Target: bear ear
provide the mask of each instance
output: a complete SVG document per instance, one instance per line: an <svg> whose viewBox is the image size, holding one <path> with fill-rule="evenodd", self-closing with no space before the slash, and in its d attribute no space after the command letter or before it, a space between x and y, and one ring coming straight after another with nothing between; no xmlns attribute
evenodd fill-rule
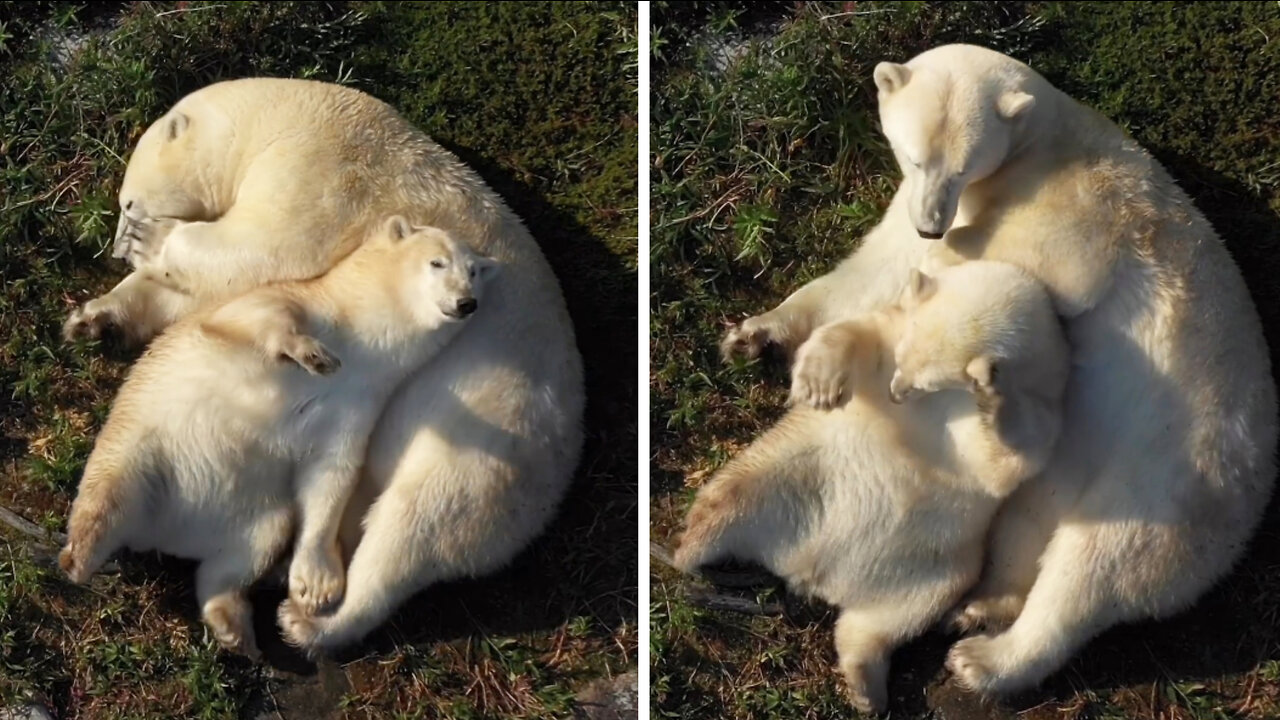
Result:
<svg viewBox="0 0 1280 720"><path fill-rule="evenodd" d="M971 378L975 391L990 391L996 378L997 367L994 359L986 355L976 357L969 362L965 369L966 374Z"/></svg>
<svg viewBox="0 0 1280 720"><path fill-rule="evenodd" d="M188 127L190 123L189 117L182 113L174 113L167 123L166 136L169 141L177 139Z"/></svg>
<svg viewBox="0 0 1280 720"><path fill-rule="evenodd" d="M891 94L907 84L911 77L911 70L904 65L888 62L880 62L874 69L873 75L876 86L881 94Z"/></svg>
<svg viewBox="0 0 1280 720"><path fill-rule="evenodd" d="M927 299L936 290L936 283L934 279L917 268L912 268L903 296L903 306L911 307Z"/></svg>
<svg viewBox="0 0 1280 720"><path fill-rule="evenodd" d="M413 233L413 227L405 217L401 215L394 215L386 221L386 232L393 241L401 240Z"/></svg>
<svg viewBox="0 0 1280 720"><path fill-rule="evenodd" d="M1035 98L1031 95L1021 91L1008 91L1001 95L998 101L998 109L1001 116L1010 121L1017 119L1035 106Z"/></svg>

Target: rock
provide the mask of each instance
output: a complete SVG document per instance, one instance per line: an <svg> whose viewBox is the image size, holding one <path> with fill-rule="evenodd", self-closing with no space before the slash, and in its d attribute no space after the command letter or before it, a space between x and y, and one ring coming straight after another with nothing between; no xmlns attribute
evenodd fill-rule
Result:
<svg viewBox="0 0 1280 720"><path fill-rule="evenodd" d="M597 680L587 685L576 697L577 705L573 716L579 720L638 720L638 673L634 670L616 677Z"/></svg>
<svg viewBox="0 0 1280 720"><path fill-rule="evenodd" d="M927 705L939 720L1016 720L1016 715L995 701L984 699L973 693L965 691L952 681L933 683L926 691Z"/></svg>
<svg viewBox="0 0 1280 720"><path fill-rule="evenodd" d="M33 704L29 705L0 709L0 720L53 720L52 716L43 706Z"/></svg>

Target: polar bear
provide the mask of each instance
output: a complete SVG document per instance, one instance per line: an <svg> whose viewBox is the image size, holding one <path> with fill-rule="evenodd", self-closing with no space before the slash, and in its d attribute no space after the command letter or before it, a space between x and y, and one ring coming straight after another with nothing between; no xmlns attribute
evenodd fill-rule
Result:
<svg viewBox="0 0 1280 720"><path fill-rule="evenodd" d="M885 304L918 263L936 268L961 259L993 259L1022 267L1046 285L1067 325L1074 363L1065 397L1063 435L1044 473L1019 487L997 515L982 581L954 618L962 628L1009 626L1001 634L965 638L952 648L947 663L964 686L992 695L1036 686L1098 633L1118 623L1163 617L1186 608L1231 568L1250 539L1271 493L1275 475L1276 393L1259 318L1239 272L1216 232L1160 165L1111 121L1067 96L1026 65L983 47L951 44L926 51L905 64L882 63L875 68L882 124L905 177L882 222L836 270L793 293L780 306L731 330L721 345L727 355L755 355L770 342L792 351L823 326ZM830 385L846 346L827 344L834 357L812 359L797 372L802 385Z"/></svg>
<svg viewBox="0 0 1280 720"><path fill-rule="evenodd" d="M343 602L329 618L327 645L356 642L386 619L411 594L436 582L488 573L505 565L542 531L556 511L577 466L583 439L584 388L581 358L557 279L525 226L475 174L379 100L354 89L308 80L252 78L214 83L181 99L143 134L129 160L119 196L122 211L115 250L136 267L114 290L74 311L64 330L69 337L98 336L111 330L138 344L202 307L269 282L317 277L369 237L387 216L402 215L415 225L431 225L468 240L477 251L504 266L503 279L486 300L488 307L463 334L397 389L375 427L356 493L344 519L344 548L352 547ZM382 560L390 554L401 559L393 568Z"/></svg>
<svg viewBox="0 0 1280 720"><path fill-rule="evenodd" d="M841 607L835 643L853 704L862 712L881 712L886 705L888 663L893 649L937 621L978 578L986 530L1002 498L1043 467L1058 436L1069 355L1061 324L1043 287L1020 269L1001 263L975 261L947 269L934 278L916 272L903 293L901 304L842 324L842 340L856 349L845 372L849 394L828 413L802 405L721 470L696 496L675 559L684 571L728 557L760 562L795 587ZM820 342L817 334L800 351Z"/></svg>
<svg viewBox="0 0 1280 720"><path fill-rule="evenodd" d="M256 651L248 603L242 592L279 558L298 526L289 583L309 612L319 612L341 596L342 567L337 545L341 516L357 480L369 437L388 396L408 374L450 342L477 308L494 264L436 228L412 228L402 216L390 218L384 234L365 243L315 280L267 285L178 322L156 340L131 371L91 454L69 520L68 542L58 558L71 579L83 583L119 546L158 551L198 560L197 593L205 621L222 645L252 654ZM314 566L327 570L321 577L307 574Z"/></svg>

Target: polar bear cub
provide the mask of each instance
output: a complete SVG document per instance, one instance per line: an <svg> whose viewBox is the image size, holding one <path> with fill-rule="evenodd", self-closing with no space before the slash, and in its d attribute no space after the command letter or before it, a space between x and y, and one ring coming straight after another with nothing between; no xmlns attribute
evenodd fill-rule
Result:
<svg viewBox="0 0 1280 720"><path fill-rule="evenodd" d="M724 467L696 496L676 556L676 564L687 571L729 557L762 563L797 589L841 607L835 643L853 704L861 711L881 711L886 703L888 662L893 649L937 621L978 578L987 527L1001 500L1045 465L1060 432L1061 401L1069 370L1069 349L1046 289L1014 265L977 261L944 269L933 278L915 270L897 306L831 327L841 338L816 335L799 350L797 364L826 341L852 345L845 388L812 388L811 392L845 394L829 413L800 402L782 421Z"/></svg>
<svg viewBox="0 0 1280 720"><path fill-rule="evenodd" d="M68 539L59 563L73 581L82 583L119 547L159 551L200 561L196 588L204 620L223 646L251 654L257 652L244 589L265 573L283 553L298 529L289 574L289 595L296 605L316 613L342 598L344 578L337 537L344 508L356 484L370 434L390 394L402 380L452 340L479 306L482 288L496 265L440 229L411 226L402 216L392 216L378 236L356 249L325 275L308 281L267 285L179 322L157 338L131 371L92 452L69 518Z"/></svg>

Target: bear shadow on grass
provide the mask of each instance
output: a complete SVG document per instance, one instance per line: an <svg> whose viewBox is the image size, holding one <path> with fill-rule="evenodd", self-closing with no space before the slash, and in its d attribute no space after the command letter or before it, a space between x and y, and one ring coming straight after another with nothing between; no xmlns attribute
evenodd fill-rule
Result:
<svg viewBox="0 0 1280 720"><path fill-rule="evenodd" d="M410 598L363 641L332 656L338 662L394 651L397 646L432 644L470 637L505 636L551 631L578 617L590 618L589 636L607 640L624 623L637 624L638 501L636 411L638 348L636 330L637 275L578 222L541 197L537 191L477 153L440 142L477 173L527 225L560 281L583 360L586 388L585 441L574 479L548 528L503 569L480 578L436 584ZM280 580L286 575L278 569L253 587L254 625L265 665L303 677L316 675L317 666L281 640L275 612L286 594ZM126 557L126 577L162 580L162 606L191 620L194 632L199 632L199 611L194 594L194 563L151 555ZM437 428L465 442L465 428Z"/></svg>
<svg viewBox="0 0 1280 720"><path fill-rule="evenodd" d="M1277 486L1245 553L1235 567L1189 608L1168 618L1116 626L1093 639L1038 688L1000 700L984 700L959 688L943 665L949 648L959 639L935 628L899 648L892 657L889 681L890 712L929 717L938 709L949 719L1010 717L1044 703L1069 701L1078 690L1101 691L1161 682L1176 683L1210 682L1220 677L1249 671L1268 660L1280 660L1280 616L1274 609L1280 602L1280 490ZM1198 163L1155 146L1150 149L1218 232L1242 273L1260 317L1271 356L1273 377L1280 383L1280 284L1280 219L1257 194L1236 181ZM827 634L839 613L834 607L787 596L787 622L800 626L817 620ZM774 355L763 369L771 381L786 383L785 360ZM726 562L718 567L741 572L755 567ZM835 674L835 652L825 649ZM1135 349L1130 362L1144 362Z"/></svg>

